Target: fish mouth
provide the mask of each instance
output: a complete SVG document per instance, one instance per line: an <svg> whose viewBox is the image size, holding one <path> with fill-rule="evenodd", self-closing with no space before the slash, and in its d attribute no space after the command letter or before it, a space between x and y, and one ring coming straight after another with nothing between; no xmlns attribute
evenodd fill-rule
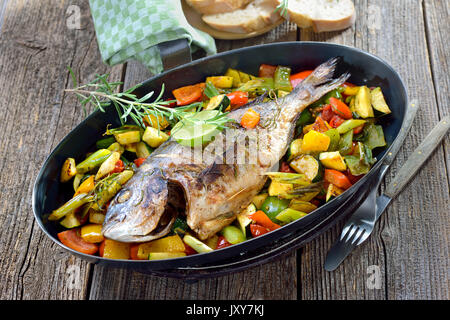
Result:
<svg viewBox="0 0 450 320"><path fill-rule="evenodd" d="M184 193L179 185L168 182L166 190L160 190L157 193L158 199L162 199L155 208L150 206L153 210L146 206L137 208L127 203L133 203L134 198L133 196L122 203L120 199L130 190L125 189L117 195L112 206L108 210L107 216L102 227L102 232L105 238L115 240L121 242L145 242L154 240L162 237L168 234L171 230L172 226L179 214L184 214L185 208L184 203ZM146 202L146 199L142 200L142 194L139 201Z"/></svg>
<svg viewBox="0 0 450 320"><path fill-rule="evenodd" d="M142 229L138 227L133 227L126 223L122 223L118 221L112 221L104 225L102 231L105 238L112 239L121 242L144 242L154 240L162 237L169 233L173 224L175 220L178 215L178 211L176 209L169 205L165 210L158 222L156 228L149 233L145 234L142 234Z"/></svg>

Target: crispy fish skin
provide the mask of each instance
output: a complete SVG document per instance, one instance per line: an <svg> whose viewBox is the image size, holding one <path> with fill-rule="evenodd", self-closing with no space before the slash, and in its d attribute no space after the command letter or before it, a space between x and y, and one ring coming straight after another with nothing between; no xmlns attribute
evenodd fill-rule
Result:
<svg viewBox="0 0 450 320"><path fill-rule="evenodd" d="M254 130L247 130L235 124L216 135L215 140L203 149L186 147L179 144L171 139L162 145L149 156L110 204L102 230L105 237L124 242L142 242L160 238L168 233L176 216L175 211L169 209L186 205L184 209L189 227L203 240L213 235L232 222L238 213L250 203L252 198L263 188L267 178L264 174L277 164L286 152L293 135L297 118L306 107L345 82L349 75L345 74L337 79L330 81L335 69L336 59L331 59L318 67L288 95L283 98L264 103L258 102L246 105L230 113L229 117L238 123L245 112L250 108L260 114L260 124ZM251 147L253 140L247 136L254 133L257 138L257 156ZM203 155L200 161L196 161L196 152ZM239 157L248 159L240 162ZM252 156L255 161L248 161Z"/></svg>

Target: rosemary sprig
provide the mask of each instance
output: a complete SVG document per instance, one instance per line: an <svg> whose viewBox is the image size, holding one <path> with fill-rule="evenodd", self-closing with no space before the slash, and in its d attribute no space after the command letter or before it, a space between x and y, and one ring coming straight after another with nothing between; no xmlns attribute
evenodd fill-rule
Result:
<svg viewBox="0 0 450 320"><path fill-rule="evenodd" d="M115 92L124 82L108 82L109 74L99 75L92 81L83 85L78 85L75 75L69 66L69 70L73 83L73 89L66 89L65 91L73 93L79 98L86 116L86 105L90 104L104 113L106 107L113 105L115 108L123 126L130 117L139 127L145 128L143 120L146 116L153 115L160 128L160 120L164 117L170 121L175 122L180 121L184 124L208 124L215 125L220 128L224 128L225 124L232 120L226 116L228 112L223 112L219 111L215 117L205 120L199 120L193 117L193 111L198 112L202 103L198 102L189 105L175 108L167 107L176 100L165 101L162 99L164 91L164 83L162 86L160 93L152 102L146 102L154 96L154 90L139 98L133 92L141 85L139 84L123 92Z"/></svg>
<svg viewBox="0 0 450 320"><path fill-rule="evenodd" d="M287 12L288 4L288 0L282 0L278 6L276 7L275 11L276 13L279 9L280 11L280 15L285 18L287 18Z"/></svg>

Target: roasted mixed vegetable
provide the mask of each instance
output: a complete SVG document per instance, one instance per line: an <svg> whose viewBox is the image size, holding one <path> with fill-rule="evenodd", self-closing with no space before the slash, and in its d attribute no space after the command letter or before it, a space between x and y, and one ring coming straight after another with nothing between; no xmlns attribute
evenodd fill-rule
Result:
<svg viewBox="0 0 450 320"><path fill-rule="evenodd" d="M247 208L237 215L235 222L225 227L217 234L203 241L199 240L189 228L182 214L177 217L168 236L145 243L125 243L103 238L102 226L109 203L149 155L172 135L181 144L194 145L208 141L215 128L213 121L210 130L203 130L202 136L192 136L189 129L177 130L180 122L160 114L148 114L142 117L143 126L128 124L115 128L107 128L103 138L96 142L96 150L88 155L77 164L74 158L68 158L62 166L60 179L62 183L73 183L73 197L67 202L48 216L48 220L57 223L66 230L57 234L63 244L79 252L114 259L150 260L180 257L192 254L208 252L230 246L267 233L308 214L320 206L343 193L368 172L376 160L372 150L386 146L382 127L377 124L377 118L391 112L379 87L372 88L347 83L330 92L304 110L298 118L295 135L287 153L282 160L278 172L268 172L268 183ZM215 110L229 111L240 107L264 93L267 99L275 99L286 95L313 71L307 70L292 75L289 67L262 64L257 77L231 68L224 75L207 77L205 82L178 88L172 92L174 100L167 104L174 108L196 104L192 114L196 118L214 118ZM250 129L258 125L261 115L249 108L241 118L240 126Z"/></svg>

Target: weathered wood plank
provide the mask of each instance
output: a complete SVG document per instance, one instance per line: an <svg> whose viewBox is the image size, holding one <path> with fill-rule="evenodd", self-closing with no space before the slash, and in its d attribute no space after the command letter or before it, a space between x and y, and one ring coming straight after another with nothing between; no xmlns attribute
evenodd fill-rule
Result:
<svg viewBox="0 0 450 320"><path fill-rule="evenodd" d="M377 225L373 234L365 244L346 259L336 271L328 273L318 266L322 266L327 251L340 231L339 226L306 247L301 269L302 298L347 299L376 298L401 299L410 298L422 299L437 298L446 299L448 295L448 235L448 182L444 162L442 150L438 150L430 159L428 163L404 191L387 210ZM354 29L354 46L375 54L385 59L400 73L408 88L410 99L421 105L421 110L402 149L386 178L387 183L407 157L438 120L438 113L431 76L425 33L425 29L421 1L398 1L386 3L381 1L355 1L358 16ZM366 272L369 265L379 266L383 283L382 289L377 290L369 289L365 283L371 274ZM331 33L311 37L317 39L335 41L336 35L341 40L342 36ZM307 277L315 272L315 277Z"/></svg>
<svg viewBox="0 0 450 320"><path fill-rule="evenodd" d="M124 270L114 270L96 266L94 267L92 286L89 299L253 299L295 299L297 291L296 272L296 258L294 253L285 258L246 271L217 278L201 280L195 283L187 283L181 280L150 276ZM256 38L233 42L227 41L217 41L218 52L245 46L274 41L296 40L296 27L286 23L267 34ZM125 88L145 79L149 75L140 64L131 61L127 66Z"/></svg>
<svg viewBox="0 0 450 320"><path fill-rule="evenodd" d="M68 65L81 72L81 81L91 80L95 73L109 71L100 61L93 28L90 22L87 1L46 1L27 3L20 1L6 1L3 9L0 42L0 99L3 109L0 127L2 134L0 138L0 166L2 174L0 176L0 226L0 249L3 254L0 257L0 299L80 299L85 298L90 265L66 253L45 236L34 221L31 206L31 198L33 183L42 163L61 138L71 130L83 117L81 109L74 97L65 96L63 89L69 85ZM69 29L66 24L66 10L69 5L77 5L81 10L81 30ZM114 74L120 76L119 68L114 68ZM71 278L69 271L78 278Z"/></svg>
<svg viewBox="0 0 450 320"><path fill-rule="evenodd" d="M444 117L450 113L450 109L448 105L448 100L450 84L450 78L448 75L450 56L449 44L450 40L450 28L448 23L441 23L449 20L450 10L450 1L433 1L425 0L424 5L425 23L427 40L431 63L431 67L440 118ZM448 135L444 142L443 149L444 147L448 180L450 181L450 158L449 154L450 138Z"/></svg>

